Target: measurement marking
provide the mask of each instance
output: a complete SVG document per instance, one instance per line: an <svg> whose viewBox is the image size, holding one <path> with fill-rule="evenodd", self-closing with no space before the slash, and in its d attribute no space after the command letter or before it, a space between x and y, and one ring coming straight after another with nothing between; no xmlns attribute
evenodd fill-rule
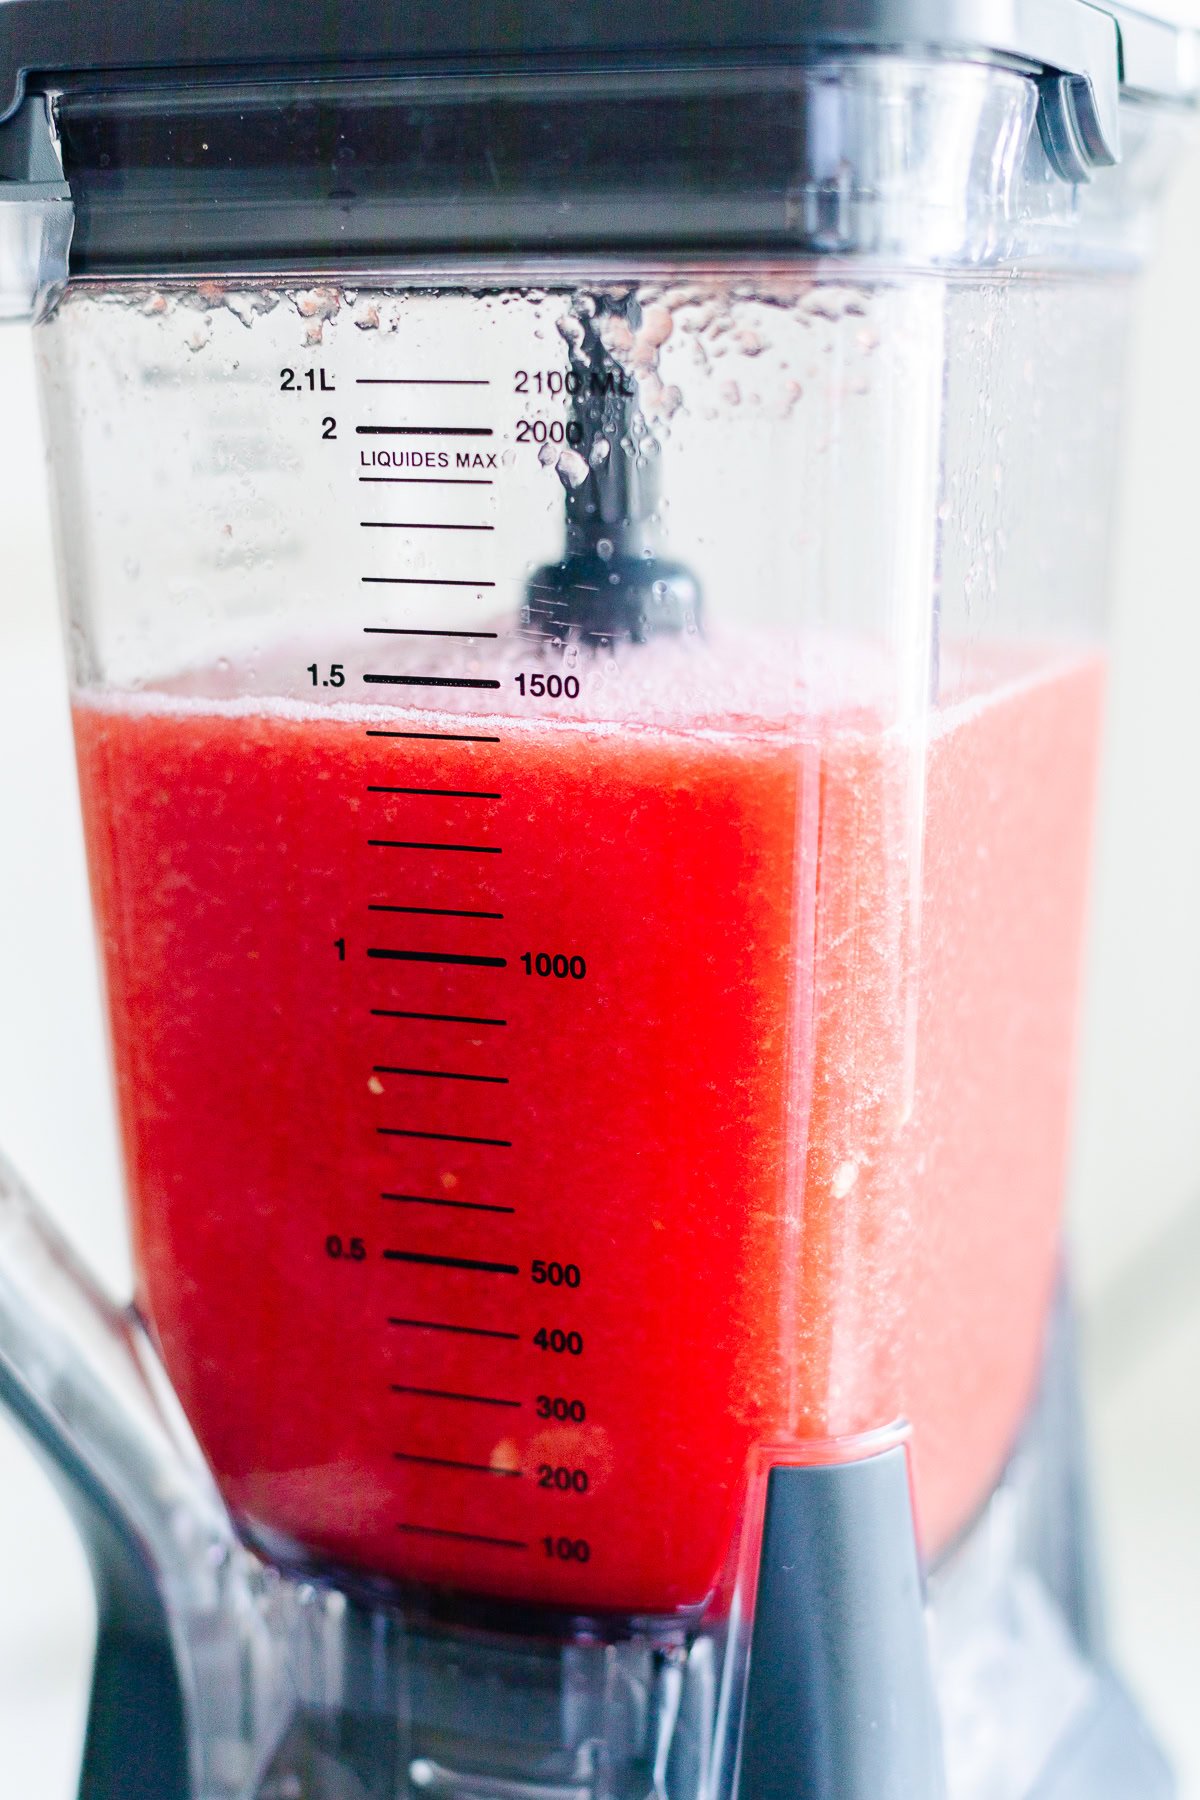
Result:
<svg viewBox="0 0 1200 1800"><path fill-rule="evenodd" d="M449 1022L480 1026L503 1027L508 1024L505 1019L459 1015L446 1015L378 1008L371 1008L371 1016L438 1022Z"/></svg>
<svg viewBox="0 0 1200 1800"><path fill-rule="evenodd" d="M468 1271L500 1274L516 1276L521 1272L518 1265L485 1260L457 1257L441 1254L424 1253L396 1250L383 1250L384 1260L398 1261L417 1265L444 1267Z"/></svg>
<svg viewBox="0 0 1200 1800"><path fill-rule="evenodd" d="M466 954L400 950L383 947L372 947L367 949L366 954L370 958L433 964L446 964L456 966L489 967L507 967L507 959L502 957L491 957Z"/></svg>
<svg viewBox="0 0 1200 1800"><path fill-rule="evenodd" d="M442 850L454 852L489 854L501 854L501 847L494 847L464 844L415 842L411 841L368 839L368 847L408 848L416 850Z"/></svg>
<svg viewBox="0 0 1200 1800"><path fill-rule="evenodd" d="M519 1333L487 1328L481 1328L452 1323L427 1321L402 1317L388 1317L388 1324L394 1327L424 1329L513 1341L519 1341Z"/></svg>
<svg viewBox="0 0 1200 1800"><path fill-rule="evenodd" d="M457 639L479 639L494 640L498 638L499 633L486 631L444 630L403 628L363 627L364 634L383 635L397 635Z"/></svg>
<svg viewBox="0 0 1200 1800"><path fill-rule="evenodd" d="M374 1065L373 1072L379 1074L453 1080L500 1085L509 1085L508 1078L480 1074L453 1072L386 1065Z"/></svg>
<svg viewBox="0 0 1200 1800"><path fill-rule="evenodd" d="M393 1458L400 1461L467 1472L477 1472L504 1478L521 1478L522 1470L494 1466L412 1453L398 1451L393 1453Z"/></svg>
<svg viewBox="0 0 1200 1800"><path fill-rule="evenodd" d="M499 912L398 905L387 903L368 903L367 911L378 912L481 919L503 921L504 915Z"/></svg>
<svg viewBox="0 0 1200 1800"><path fill-rule="evenodd" d="M493 485L492 478L447 478L425 477L388 477L359 475L358 480L363 483L386 484L457 485Z"/></svg>
<svg viewBox="0 0 1200 1800"><path fill-rule="evenodd" d="M490 379L484 378L356 378L356 385L433 385L478 386L490 385Z"/></svg>
<svg viewBox="0 0 1200 1800"><path fill-rule="evenodd" d="M400 1128L376 1127L377 1134L432 1141L439 1141L491 1147L512 1147L511 1141Z"/></svg>
<svg viewBox="0 0 1200 1800"><path fill-rule="evenodd" d="M447 741L478 743L500 743L500 738L495 736L390 730L380 729L366 729L366 737Z"/></svg>
<svg viewBox="0 0 1200 1800"><path fill-rule="evenodd" d="M422 1196L384 1191L380 1193L380 1199L395 1203L429 1205L462 1210L477 1210L491 1213L506 1214L515 1214L516 1207L490 1203L480 1203L437 1197ZM455 1327L443 1327L447 1329L468 1329Z"/></svg>
<svg viewBox="0 0 1200 1800"><path fill-rule="evenodd" d="M493 1397L447 1390L439 1390L401 1384L390 1384L393 1393L427 1397L466 1403L475 1403L504 1408L519 1408L522 1404L519 1400L497 1397Z"/></svg>
<svg viewBox="0 0 1200 1800"><path fill-rule="evenodd" d="M488 437L494 435L493 428L468 426L424 425L359 425L355 427L357 435L422 435L476 437Z"/></svg>
<svg viewBox="0 0 1200 1800"><path fill-rule="evenodd" d="M383 673L365 673L362 678L365 684L375 684L454 689L498 690L502 683L497 679L483 678L427 676L412 676Z"/></svg>
<svg viewBox="0 0 1200 1800"><path fill-rule="evenodd" d="M437 1528L419 1524L403 1522L396 1525L398 1531L416 1534L421 1534L488 1546L526 1551L530 1548L527 1542L444 1528Z"/></svg>
<svg viewBox="0 0 1200 1800"><path fill-rule="evenodd" d="M359 522L361 528L404 529L458 531L491 532L495 530L495 526L490 524L434 522L394 521L373 521L365 520Z"/></svg>
<svg viewBox="0 0 1200 1800"><path fill-rule="evenodd" d="M413 585L443 587L484 588L495 588L496 582L489 580L473 580L449 578L386 577L363 575L359 580L365 584Z"/></svg>
<svg viewBox="0 0 1200 1800"><path fill-rule="evenodd" d="M434 797L477 798L487 800L498 800L502 797L499 792L470 790L459 790L368 784L366 792L376 793Z"/></svg>
<svg viewBox="0 0 1200 1800"><path fill-rule="evenodd" d="M368 958L386 960L441 965L495 968L507 967L507 959L503 957L492 957L466 954L403 950L384 947L369 947L366 952Z"/></svg>

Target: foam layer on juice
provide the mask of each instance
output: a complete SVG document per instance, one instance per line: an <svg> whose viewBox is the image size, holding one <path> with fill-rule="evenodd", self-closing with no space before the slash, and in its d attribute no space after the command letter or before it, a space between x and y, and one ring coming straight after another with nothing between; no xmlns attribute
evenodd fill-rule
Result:
<svg viewBox="0 0 1200 1800"><path fill-rule="evenodd" d="M164 697L246 713L267 710L298 717L326 714L365 721L378 713L426 710L431 698L420 678L437 671L437 709L444 714L496 714L518 722L552 716L558 726L611 724L636 729L656 726L682 732L744 729L755 735L784 728L810 737L824 719L843 732L859 724L876 735L889 722L919 714L923 728L940 729L945 713L929 710L928 678L910 695L899 690L895 649L883 641L829 632L793 636L710 631L652 638L645 643L588 647L515 632L509 620L498 618L496 632L431 644L422 634L366 632L358 642L331 637L318 654L307 638L302 646L274 643L235 662L225 658L178 670L141 692L117 694L115 705L156 710ZM1041 679L1046 648L996 644L961 655L948 645L940 660L941 689L959 702L1026 678ZM1069 661L1073 652L1066 646L1057 655Z"/></svg>
<svg viewBox="0 0 1200 1800"><path fill-rule="evenodd" d="M247 1530L277 1548L400 1578L586 1608L659 1613L700 1605L722 1580L759 1450L913 1420L922 1527L934 1548L966 1520L999 1469L1029 1394L1054 1269L1101 675L1098 664L1073 658L931 716L919 741L856 710L797 716L793 693L763 716L689 693L688 721L542 717L352 706L183 693L76 699L75 720L91 869L105 959L142 1303L223 1490Z"/></svg>

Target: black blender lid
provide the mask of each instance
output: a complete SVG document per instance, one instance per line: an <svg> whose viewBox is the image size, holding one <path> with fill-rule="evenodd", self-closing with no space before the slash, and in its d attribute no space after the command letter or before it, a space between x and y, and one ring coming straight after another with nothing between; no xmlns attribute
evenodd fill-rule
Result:
<svg viewBox="0 0 1200 1800"><path fill-rule="evenodd" d="M1120 36L1124 82L1137 84L1135 63L1149 81L1152 61L1165 74L1171 57L1160 40L1152 57L1146 34L1176 33L1180 13L1175 0L1141 0L1137 10L1066 0L450 0L188 0L0 0L0 121L9 115L27 91L44 92L85 83L172 82L371 73L504 61L682 56L714 59L811 53L816 48L927 48L1013 57L1045 70L1087 75L1087 61Z"/></svg>
<svg viewBox="0 0 1200 1800"><path fill-rule="evenodd" d="M148 79L157 74L184 81L252 73L258 78L309 73L366 74L433 63L559 57L783 52L810 47L818 34L841 43L874 40L886 21L896 41L958 41L956 13L971 12L970 37L982 43L1011 38L1017 13L1048 9L1046 0L1033 9L1004 3L899 4L892 0L741 0L735 5L703 0L476 0L414 0L402 7L389 0L181 0L0 0L0 119L17 103L30 76L37 87L107 74ZM1054 11L1076 6L1076 0L1060 0ZM992 12L991 31L979 15ZM914 12L926 15L914 31Z"/></svg>
<svg viewBox="0 0 1200 1800"><path fill-rule="evenodd" d="M1158 14L1080 0L406 0L0 0L0 199L42 209L42 240L58 246L25 284L44 296L70 274L104 275L225 268L268 269L347 265L454 254L756 250L845 249L819 220L806 238L795 221L796 143L805 130L805 64L882 54L1012 67L1038 82L1037 124L1051 170L1072 184L1121 159L1120 99L1127 92L1192 103L1199 64L1194 33L1168 18L1168 9L1198 7L1200 0L1141 0Z"/></svg>

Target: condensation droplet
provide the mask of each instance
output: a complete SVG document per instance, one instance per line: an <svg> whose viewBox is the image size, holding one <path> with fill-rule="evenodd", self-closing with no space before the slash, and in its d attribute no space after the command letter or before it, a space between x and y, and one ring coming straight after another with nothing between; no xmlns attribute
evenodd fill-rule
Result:
<svg viewBox="0 0 1200 1800"><path fill-rule="evenodd" d="M575 450L569 449L560 453L556 462L556 470L564 486L571 490L578 488L587 479L589 472L588 462Z"/></svg>

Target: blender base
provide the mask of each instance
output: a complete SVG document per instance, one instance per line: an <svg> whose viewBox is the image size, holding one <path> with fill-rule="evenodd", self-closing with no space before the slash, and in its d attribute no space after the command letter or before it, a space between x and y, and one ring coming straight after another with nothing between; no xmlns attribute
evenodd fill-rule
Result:
<svg viewBox="0 0 1200 1800"><path fill-rule="evenodd" d="M177 1586L36 1404L0 1370L0 1392L52 1463L88 1545L98 1594L98 1646L80 1789L81 1800L636 1800L1036 1800L1170 1800L1176 1789L1167 1766L1107 1660L1086 1491L1070 1311L1060 1303L1051 1328L1039 1396L1004 1475L973 1528L921 1583L904 1450L894 1447L855 1463L772 1470L753 1608L743 1600L719 1630L693 1632L648 1621L615 1641L582 1620L571 1640L442 1627L410 1608L364 1603L330 1587L282 1575L237 1546L215 1555L206 1599L182 1604Z"/></svg>

